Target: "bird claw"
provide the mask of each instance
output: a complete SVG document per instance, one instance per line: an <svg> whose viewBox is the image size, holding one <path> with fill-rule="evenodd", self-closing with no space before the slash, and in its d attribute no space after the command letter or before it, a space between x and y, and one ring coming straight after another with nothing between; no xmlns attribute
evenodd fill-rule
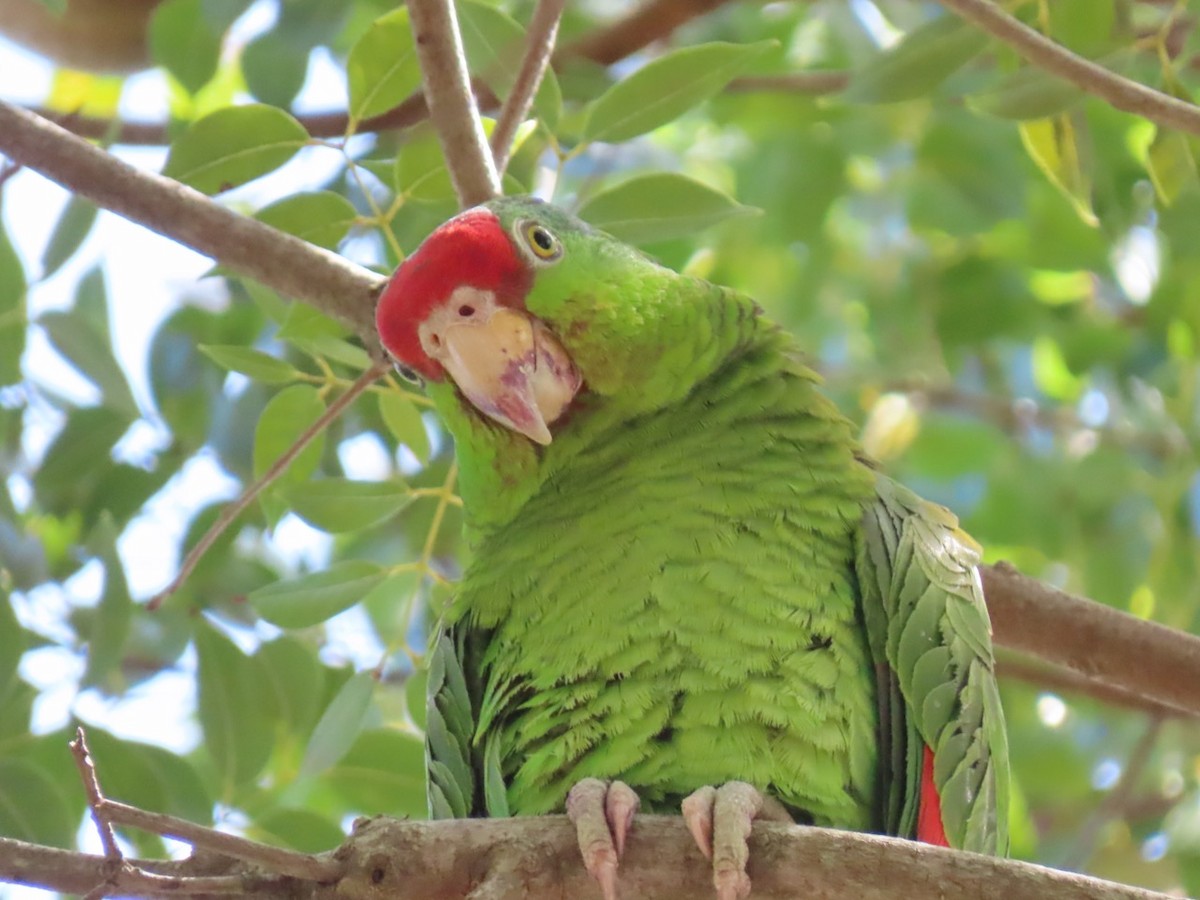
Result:
<svg viewBox="0 0 1200 900"><path fill-rule="evenodd" d="M605 900L617 900L616 882L619 859L623 852L630 827L640 802L636 793L623 782L615 781L610 783L594 778L586 778L577 783L569 792L566 802L566 813L576 827L577 837L585 868L601 888Z"/></svg>
<svg viewBox="0 0 1200 900"><path fill-rule="evenodd" d="M706 786L695 791L682 802L681 810L685 823L703 854L712 861L714 885L718 900L744 900L750 894L751 882L746 870L749 855L748 840L754 819L761 816L765 800L759 791L747 783L734 781L717 788ZM772 806L767 813L774 819L776 811Z"/></svg>

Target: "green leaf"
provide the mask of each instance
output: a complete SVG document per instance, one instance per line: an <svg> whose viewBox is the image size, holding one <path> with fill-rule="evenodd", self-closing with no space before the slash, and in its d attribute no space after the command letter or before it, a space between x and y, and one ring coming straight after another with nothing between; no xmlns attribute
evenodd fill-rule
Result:
<svg viewBox="0 0 1200 900"><path fill-rule="evenodd" d="M415 736L395 729L371 729L361 733L344 757L324 774L323 779L329 783L355 808L384 812L391 815L426 818L425 779L425 756L423 742Z"/></svg>
<svg viewBox="0 0 1200 900"><path fill-rule="evenodd" d="M335 249L359 218L352 203L344 197L329 191L294 194L269 205L256 213L255 217L267 224L314 244L330 249Z"/></svg>
<svg viewBox="0 0 1200 900"><path fill-rule="evenodd" d="M1017 120L1040 119L1058 114L1073 106L1083 96L1083 92L1074 85L1047 72L1042 68L1030 65L1008 73L992 88L966 97L967 106L971 109L1004 119Z"/></svg>
<svg viewBox="0 0 1200 900"><path fill-rule="evenodd" d="M143 809L174 815L199 824L206 824L212 821L213 800L206 790L198 772L188 759L157 746L119 738L98 728L89 727L87 733L88 745L99 769L105 792L110 796Z"/></svg>
<svg viewBox="0 0 1200 900"><path fill-rule="evenodd" d="M354 674L341 688L325 710L315 729L308 745L300 771L301 776L311 776L323 772L343 758L359 736L366 720L376 685L376 681L368 671Z"/></svg>
<svg viewBox="0 0 1200 900"><path fill-rule="evenodd" d="M28 642L26 632L20 627L6 590L0 587L0 697L4 696L10 686L16 679L17 669Z"/></svg>
<svg viewBox="0 0 1200 900"><path fill-rule="evenodd" d="M394 164L393 180L395 188L410 199L430 202L455 198L454 190L436 134L431 128L421 127L413 130L397 153Z"/></svg>
<svg viewBox="0 0 1200 900"><path fill-rule="evenodd" d="M256 381L266 384L282 384L296 379L300 374L290 363L249 347L230 345L199 345L199 350L224 369L240 373Z"/></svg>
<svg viewBox="0 0 1200 900"><path fill-rule="evenodd" d="M46 512L65 515L86 503L88 495L113 464L110 454L112 448L129 427L130 418L103 407L86 407L73 410L68 416L66 424L50 446L34 478L34 488L40 504Z"/></svg>
<svg viewBox="0 0 1200 900"><path fill-rule="evenodd" d="M138 418L140 414L123 370L115 358L109 330L107 294L102 269L98 266L90 270L78 283L74 308L66 312L53 311L43 314L38 321L57 350L99 388L106 406L133 419Z"/></svg>
<svg viewBox="0 0 1200 900"><path fill-rule="evenodd" d="M723 193L689 177L673 173L655 173L635 177L590 197L579 210L579 217L622 240L637 244L688 236L731 217L758 214L760 210L742 205Z"/></svg>
<svg viewBox="0 0 1200 900"><path fill-rule="evenodd" d="M98 208L91 202L78 195L73 195L64 208L56 224L42 257L42 279L47 279L61 267L79 248L90 232L97 216Z"/></svg>
<svg viewBox="0 0 1200 900"><path fill-rule="evenodd" d="M259 104L223 108L196 121L173 142L163 173L206 193L213 194L238 186L275 170L292 158L309 140L308 133L296 119L280 108Z"/></svg>
<svg viewBox="0 0 1200 900"><path fill-rule="evenodd" d="M389 644L406 633L410 625L412 605L416 601L424 574L417 566L399 567L362 598L362 605L377 633L384 642Z"/></svg>
<svg viewBox="0 0 1200 900"><path fill-rule="evenodd" d="M168 0L155 9L149 25L148 38L151 54L155 62L170 72L189 93L195 94L216 75L221 47L221 34L204 11L204 0Z"/></svg>
<svg viewBox="0 0 1200 900"><path fill-rule="evenodd" d="M898 43L878 55L856 70L841 98L849 102L872 103L889 103L926 96L943 81L983 51L989 39L986 33L954 15L944 14L936 19L911 31Z"/></svg>
<svg viewBox="0 0 1200 900"><path fill-rule="evenodd" d="M234 789L256 777L266 764L272 750L273 732L269 704L265 702L264 685L261 669L256 660L243 654L230 640L201 617L197 617L194 626L194 638L198 661L198 714L204 737L203 747L214 764L220 787L218 800L226 803L232 798Z"/></svg>
<svg viewBox="0 0 1200 900"><path fill-rule="evenodd" d="M428 463L431 450L427 431L419 411L409 398L398 392L389 391L378 393L379 411L385 424L397 441L408 447L422 464Z"/></svg>
<svg viewBox="0 0 1200 900"><path fill-rule="evenodd" d="M103 562L105 573L104 587L88 637L87 665L82 681L83 686L101 685L116 689L119 685L109 685L110 674L121 664L124 646L129 635L133 611L133 604L129 592L123 567L116 548L116 542L119 532L110 514L105 511L89 540L89 548Z"/></svg>
<svg viewBox="0 0 1200 900"><path fill-rule="evenodd" d="M284 493L284 498L295 513L318 529L333 533L340 533L368 528L383 522L403 509L412 500L411 489L399 480L374 482L340 478L326 478L293 486Z"/></svg>
<svg viewBox="0 0 1200 900"><path fill-rule="evenodd" d="M255 817L248 831L248 837L275 846L283 846L302 853L318 853L334 849L344 842L345 835L339 825L327 816L310 809L290 807L277 807Z"/></svg>
<svg viewBox="0 0 1200 900"><path fill-rule="evenodd" d="M7 235L2 223L0 223L0 386L16 383L22 379L20 365L25 346L27 320L25 300L27 286L23 266Z"/></svg>
<svg viewBox="0 0 1200 900"><path fill-rule="evenodd" d="M428 669L423 669L412 674L405 683L405 689L407 708L410 717L418 728L424 730L426 722L428 678Z"/></svg>
<svg viewBox="0 0 1200 900"><path fill-rule="evenodd" d="M474 0L465 0L456 5L464 49L471 73L483 79L502 101L506 99L514 85L525 49L525 29L506 13L496 7ZM562 98L554 71L548 67L534 99L533 109L548 126L553 127L561 114Z"/></svg>
<svg viewBox="0 0 1200 900"><path fill-rule="evenodd" d="M309 62L308 48L299 48L292 42L282 38L272 30L259 35L244 48L240 58L241 69L248 89L258 99L268 104L288 108L304 84Z"/></svg>
<svg viewBox="0 0 1200 900"><path fill-rule="evenodd" d="M325 670L318 659L315 648L306 642L286 634L274 640L263 644L256 655L266 680L273 688L280 718L286 727L289 738L307 740L321 712L322 695L325 687Z"/></svg>
<svg viewBox="0 0 1200 900"><path fill-rule="evenodd" d="M1092 208L1091 177L1080 150L1076 126L1069 115L1063 114L1049 118L1022 122L1018 125L1023 145L1031 158L1047 177L1071 203L1082 220L1092 226L1100 224Z"/></svg>
<svg viewBox="0 0 1200 900"><path fill-rule="evenodd" d="M283 628L296 629L310 627L321 623L355 604L384 578L384 570L377 564L359 560L351 560L336 563L325 570L268 585L252 592L247 599L263 619Z"/></svg>
<svg viewBox="0 0 1200 900"><path fill-rule="evenodd" d="M1185 189L1197 183L1196 139L1175 131L1158 127L1146 155L1146 167L1157 194L1165 205L1172 205Z"/></svg>
<svg viewBox="0 0 1200 900"><path fill-rule="evenodd" d="M589 105L582 135L583 141L621 142L650 131L673 120L721 90L776 42L768 41L750 44L708 43L675 50L649 63L609 89Z"/></svg>
<svg viewBox="0 0 1200 900"><path fill-rule="evenodd" d="M305 384L297 384L285 388L270 399L259 418L255 432L253 459L255 477L261 477L324 412L325 407L316 388ZM280 487L306 480L315 471L323 451L325 437L323 433L314 437L291 463L288 469L275 483Z"/></svg>
<svg viewBox="0 0 1200 900"><path fill-rule="evenodd" d="M357 121L383 113L397 105L420 87L421 76L407 10L402 8L377 18L350 50L346 67L350 98L350 113L352 120Z"/></svg>
<svg viewBox="0 0 1200 900"><path fill-rule="evenodd" d="M78 824L59 786L43 767L26 759L0 759L0 834L28 842L69 849L73 846L75 832Z"/></svg>

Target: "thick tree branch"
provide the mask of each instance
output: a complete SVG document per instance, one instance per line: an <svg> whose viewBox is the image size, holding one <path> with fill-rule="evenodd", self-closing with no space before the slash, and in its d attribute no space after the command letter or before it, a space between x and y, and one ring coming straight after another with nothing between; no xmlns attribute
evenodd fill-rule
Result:
<svg viewBox="0 0 1200 900"><path fill-rule="evenodd" d="M516 80L501 109L491 140L491 150L497 172L502 175L507 166L513 140L519 126L529 111L553 52L558 26L566 0L539 0L527 31L526 48Z"/></svg>
<svg viewBox="0 0 1200 900"><path fill-rule="evenodd" d="M295 900L375 900L390 896L422 897L431 900L485 896L492 900L597 896L597 889L581 864L575 833L564 815L526 818L407 822L384 818L362 820L341 848L320 858L339 867L341 878L323 882L279 878L206 856L179 863L137 862L138 868L172 874L180 883L170 893L180 896L229 885L240 876L244 893ZM749 871L756 900L776 898L891 900L930 897L967 897L989 900L1036 897L1040 900L1165 900L1167 895L1020 862L954 851L902 839L756 821L751 838ZM623 895L649 899L711 896L711 870L678 816L640 816L634 824L618 878ZM76 893L86 891L104 871L105 857L76 854L0 838L0 880ZM167 892L155 886L122 885L124 894L159 897Z"/></svg>
<svg viewBox="0 0 1200 900"><path fill-rule="evenodd" d="M1133 693L1193 716L1200 715L1200 638L1151 622L1145 621L1101 604L1064 593L1023 575L1006 563L982 567L981 573L996 643L1077 672L1091 680Z"/></svg>
<svg viewBox="0 0 1200 900"><path fill-rule="evenodd" d="M38 116L0 101L0 152L93 202L219 261L226 268L260 282L338 319L354 330L372 351L378 347L373 320L374 303L385 279L332 253L226 208L197 191L162 176L137 169Z"/></svg>
<svg viewBox="0 0 1200 900"><path fill-rule="evenodd" d="M1145 118L1158 124L1200 136L1200 108L1126 78L1075 54L1012 17L990 0L940 0L943 6L1012 47L1028 61L1070 82L1088 93L1103 99L1116 108Z"/></svg>
<svg viewBox="0 0 1200 900"><path fill-rule="evenodd" d="M443 153L461 208L471 207L501 194L500 179L490 153L472 91L452 0L412 0L408 5L418 55L423 75L424 92Z"/></svg>

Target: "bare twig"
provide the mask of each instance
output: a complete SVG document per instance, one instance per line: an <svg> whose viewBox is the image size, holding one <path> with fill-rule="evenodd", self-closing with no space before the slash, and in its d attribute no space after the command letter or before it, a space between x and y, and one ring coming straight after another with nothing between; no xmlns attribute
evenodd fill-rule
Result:
<svg viewBox="0 0 1200 900"><path fill-rule="evenodd" d="M551 58L565 0L539 0L527 31L526 48L516 80L502 107L491 138L491 149L497 172L502 175L506 168L517 129L528 113Z"/></svg>
<svg viewBox="0 0 1200 900"><path fill-rule="evenodd" d="M84 729L77 726L75 739L68 744L81 777L90 810L107 858L120 860L122 855L117 843L112 825L100 811L105 799L100 787L94 763L87 745Z"/></svg>
<svg viewBox="0 0 1200 900"><path fill-rule="evenodd" d="M1151 622L1145 621L1093 601L1075 597L1023 575L1006 562L981 568L984 590L995 633L996 643L1082 674L1089 679L1129 691L1193 716L1200 713L1200 638Z"/></svg>
<svg viewBox="0 0 1200 900"><path fill-rule="evenodd" d="M1086 696L1113 707L1140 711L1166 719L1181 717L1190 717L1188 713L1156 702L1130 690L1095 681L1070 670L1006 654L998 656L996 668L999 678L1022 681L1042 689L1080 696Z"/></svg>
<svg viewBox="0 0 1200 900"><path fill-rule="evenodd" d="M344 867L334 859L279 848L202 826L168 815L150 812L106 799L103 803L104 814L113 822L147 831L161 836L174 838L223 856L255 864L267 871L282 875L321 882L330 882L340 877Z"/></svg>
<svg viewBox="0 0 1200 900"><path fill-rule="evenodd" d="M283 474L298 455L368 387L388 370L388 363L380 362L371 366L307 428L303 431L279 458L237 498L224 508L218 517L186 556L177 575L167 587L148 601L146 609L155 610L183 585L207 552L242 512L248 508L262 492Z"/></svg>
<svg viewBox="0 0 1200 900"><path fill-rule="evenodd" d="M774 91L813 95L820 95L836 93L844 89L850 81L851 73L845 70L819 70L777 75L755 76L746 76L735 79L728 85L727 90L734 93L743 93L765 91Z"/></svg>
<svg viewBox="0 0 1200 900"><path fill-rule="evenodd" d="M651 0L605 28L589 34L563 48L555 55L559 59L574 56L583 57L602 65L608 65L668 36L680 26L721 6L729 0Z"/></svg>
<svg viewBox="0 0 1200 900"><path fill-rule="evenodd" d="M461 206L471 207L501 194L500 179L489 150L470 84L455 12L452 0L411 0L408 7L422 73L425 95L447 166Z"/></svg>
<svg viewBox="0 0 1200 900"><path fill-rule="evenodd" d="M1158 124L1200 136L1200 107L1191 104L1121 76L1104 67L1080 57L1011 16L989 0L940 0L942 5L1012 47L1028 61L1070 82L1086 92L1104 100L1116 108L1143 117Z"/></svg>
<svg viewBox="0 0 1200 900"><path fill-rule="evenodd" d="M1085 867L1095 852L1097 839L1104 825L1109 821L1124 814L1137 783L1141 778L1149 762L1162 731L1163 721L1160 717L1152 717L1130 753L1117 783L1090 814L1078 830L1075 841L1063 859L1063 867L1075 870Z"/></svg>
<svg viewBox="0 0 1200 900"><path fill-rule="evenodd" d="M220 261L223 266L311 305L351 326L373 352L378 348L373 319L374 303L385 279L341 257L223 207L202 194L171 179L142 171L35 115L0 101L0 153L99 205Z"/></svg>

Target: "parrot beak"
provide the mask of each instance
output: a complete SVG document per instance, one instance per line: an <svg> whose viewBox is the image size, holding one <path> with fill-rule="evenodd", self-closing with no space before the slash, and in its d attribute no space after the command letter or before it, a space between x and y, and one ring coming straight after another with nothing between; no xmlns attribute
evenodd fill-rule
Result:
<svg viewBox="0 0 1200 900"><path fill-rule="evenodd" d="M497 306L487 317L449 324L444 330L442 364L465 397L484 415L542 445L551 444L552 436L548 427L562 415L581 386L582 378L562 344L541 321L523 312Z"/></svg>

